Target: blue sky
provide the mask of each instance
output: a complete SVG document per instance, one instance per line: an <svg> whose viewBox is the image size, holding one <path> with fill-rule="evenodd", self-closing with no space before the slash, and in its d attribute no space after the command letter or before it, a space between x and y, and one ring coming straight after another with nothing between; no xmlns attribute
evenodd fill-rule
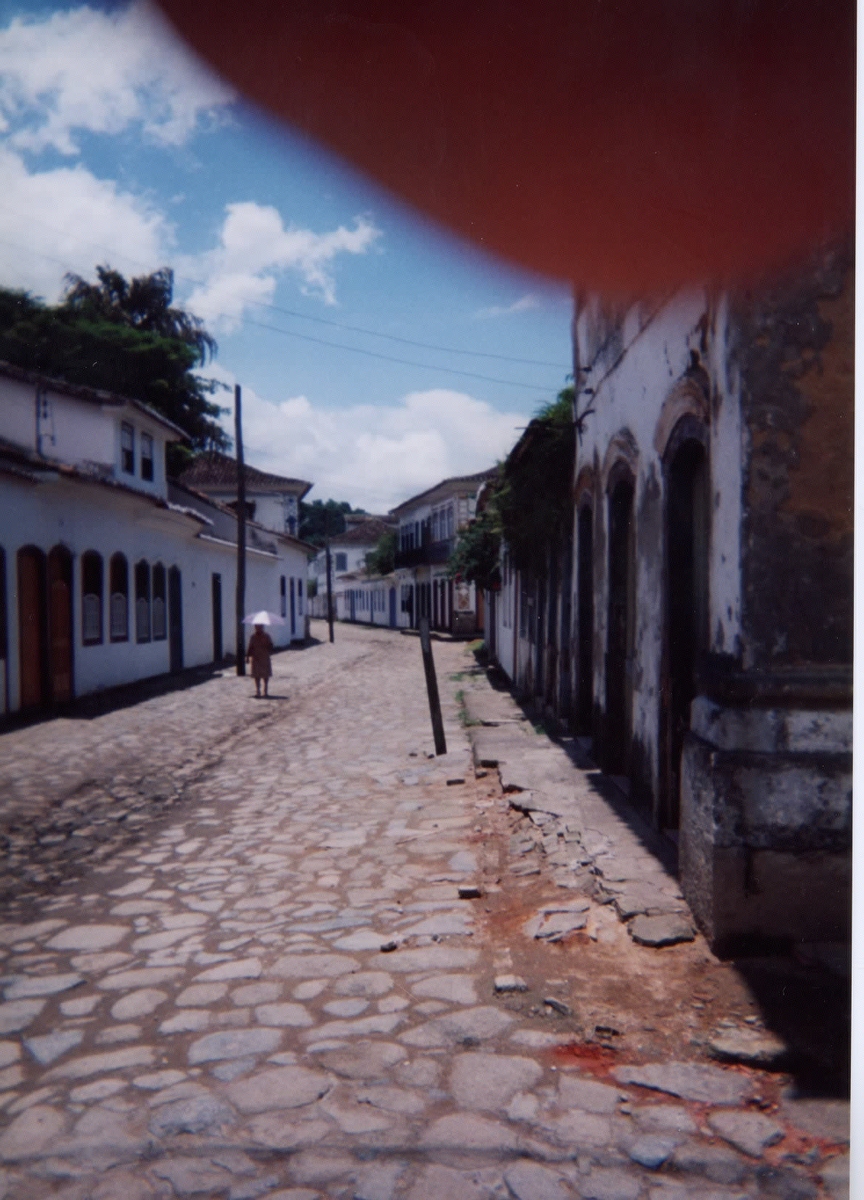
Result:
<svg viewBox="0 0 864 1200"><path fill-rule="evenodd" d="M88 6L2 0L0 9L0 282L56 301L67 270L92 278L96 264L108 262L130 276L168 265L175 269L177 299L204 318L220 345L213 374L227 384L242 383L248 460L263 468L312 480L315 496L343 499L381 511L448 475L478 471L505 453L536 408L559 391L570 368L570 297L566 287L510 268L424 222L333 156L241 100L185 49L155 11L143 4Z"/></svg>

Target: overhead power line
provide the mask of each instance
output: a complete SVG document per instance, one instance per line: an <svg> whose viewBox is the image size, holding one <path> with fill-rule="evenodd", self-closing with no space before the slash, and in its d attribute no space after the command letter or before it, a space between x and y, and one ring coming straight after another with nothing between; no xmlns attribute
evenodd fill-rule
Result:
<svg viewBox="0 0 864 1200"><path fill-rule="evenodd" d="M566 371L568 366L544 360L538 360L424 342L300 312L260 300L249 300L248 304L268 309L296 319L309 321L368 336L376 337L419 348L470 357L482 357L516 364L548 367ZM128 261L135 262L144 269L148 269L147 264L128 255L70 231L60 230L39 218L35 218L0 202L0 207L25 219L35 221L47 229L62 236L71 236L80 242L111 256L124 258ZM195 287L206 287L206 282L175 272L175 277ZM65 266L62 260L41 251L30 252Z"/></svg>
<svg viewBox="0 0 864 1200"><path fill-rule="evenodd" d="M543 390L542 385L492 377L458 368L410 360L338 342L330 341L262 322L246 317L246 323L285 336L310 342L331 348L394 363L447 374L470 378L505 386L534 391ZM46 259L65 266L64 260L40 251L31 251ZM4 239L0 239L0 244L19 249L16 245Z"/></svg>

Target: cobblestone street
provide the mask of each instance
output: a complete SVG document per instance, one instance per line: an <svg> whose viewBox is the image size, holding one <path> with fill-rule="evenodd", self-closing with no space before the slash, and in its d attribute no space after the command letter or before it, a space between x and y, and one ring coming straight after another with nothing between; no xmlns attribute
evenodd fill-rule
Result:
<svg viewBox="0 0 864 1200"><path fill-rule="evenodd" d="M561 762L558 783L574 800L532 806L529 789L468 734L525 741L526 774L541 779L540 754L557 750L519 715L507 716L464 643L434 642L449 754L435 759L418 640L388 631L339 625L332 647L316 622L317 643L275 656L270 699L255 700L251 681L228 672L94 716L74 715L9 731L0 738L5 844L0 1020L0 1200L144 1200L190 1196L274 1200L741 1200L763 1196L805 1200L848 1195L848 1106L842 1099L806 1097L777 1065L751 989L732 965L718 962L691 927L674 878L602 797L589 771Z"/></svg>

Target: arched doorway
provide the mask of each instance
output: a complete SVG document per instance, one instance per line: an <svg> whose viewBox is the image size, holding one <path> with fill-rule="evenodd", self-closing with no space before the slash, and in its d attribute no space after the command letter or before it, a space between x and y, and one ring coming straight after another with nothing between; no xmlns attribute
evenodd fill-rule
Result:
<svg viewBox="0 0 864 1200"><path fill-rule="evenodd" d="M47 677L47 616L45 600L45 555L38 547L28 546L20 549L17 554L19 648L19 679L20 689L19 704L22 709L30 709L44 704L48 696Z"/></svg>
<svg viewBox="0 0 864 1200"><path fill-rule="evenodd" d="M609 520L607 652L606 658L605 765L606 772L615 775L627 775L630 755L635 617L635 563L633 517L634 484L628 468L611 476L608 502Z"/></svg>
<svg viewBox="0 0 864 1200"><path fill-rule="evenodd" d="M49 553L47 562L49 654L49 678L50 698L53 703L65 703L73 698L73 581L72 555L66 547L57 544Z"/></svg>
<svg viewBox="0 0 864 1200"><path fill-rule="evenodd" d="M659 827L670 830L678 829L680 804L680 765L684 739L689 728L691 704L696 695L699 661L708 643L708 578L709 500L708 460L701 424L686 417L671 439L666 458L666 511L665 515L666 589L664 641L663 704L664 721L661 730L661 762L664 776Z"/></svg>

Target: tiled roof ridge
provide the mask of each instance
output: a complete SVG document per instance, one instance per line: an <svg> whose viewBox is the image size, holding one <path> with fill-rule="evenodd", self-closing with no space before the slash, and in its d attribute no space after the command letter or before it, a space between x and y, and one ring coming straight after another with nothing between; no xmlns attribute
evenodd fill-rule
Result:
<svg viewBox="0 0 864 1200"><path fill-rule="evenodd" d="M180 481L189 486L202 487L236 486L237 478L237 463L235 458L214 449L198 454L190 465L179 476ZM307 481L262 471L248 464L244 464L244 469L247 487L267 486L272 489L296 491L298 485L304 489L303 496L311 489L312 484Z"/></svg>

